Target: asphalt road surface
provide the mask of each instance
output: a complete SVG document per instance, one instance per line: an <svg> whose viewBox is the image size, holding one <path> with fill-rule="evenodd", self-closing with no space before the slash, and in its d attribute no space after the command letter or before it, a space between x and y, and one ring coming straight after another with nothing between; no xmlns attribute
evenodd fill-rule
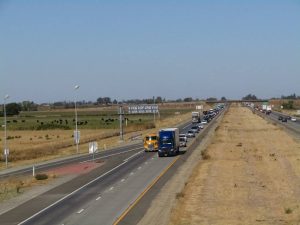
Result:
<svg viewBox="0 0 300 225"><path fill-rule="evenodd" d="M0 220L0 225L21 224L104 224L112 224L137 197L171 165L181 156L158 158L156 153L145 153L141 144L135 144L135 145L119 148L97 154L95 157L105 163L103 165L87 174L81 175L70 181L43 194L1 215ZM44 165L36 169L39 171L48 170L59 166L77 163L91 159L89 155L57 162ZM25 169L1 175L1 177L22 174L31 173L31 168L25 168ZM180 132L185 133L192 126L189 122L181 127ZM185 149L181 149L182 154Z"/></svg>

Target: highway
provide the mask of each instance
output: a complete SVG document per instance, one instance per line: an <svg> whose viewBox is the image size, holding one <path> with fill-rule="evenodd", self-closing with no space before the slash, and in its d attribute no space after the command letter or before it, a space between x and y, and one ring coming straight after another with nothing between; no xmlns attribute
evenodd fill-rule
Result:
<svg viewBox="0 0 300 225"><path fill-rule="evenodd" d="M105 164L85 175L81 175L70 181L43 194L1 215L0 220L0 225L21 224L98 224L99 220L103 224L112 224L137 197L171 165L181 156L157 158L157 153L146 153L143 151L142 144L134 144L136 145L122 147L97 154L94 158L101 159ZM78 163L91 159L90 156L83 156L72 159L69 159L41 166L37 168L38 172L63 165ZM18 171L14 171L9 174L1 174L2 177L11 175L31 173L31 168L26 168ZM192 125L188 123L181 126L180 132L185 133ZM186 149L180 149L183 155Z"/></svg>
<svg viewBox="0 0 300 225"><path fill-rule="evenodd" d="M287 122L283 122L280 120L278 120L279 115L280 116L287 117L289 116L275 111L272 111L272 113L268 115L265 114L261 112L256 111L254 112L258 113L265 118L266 118L279 124L294 132L298 134L300 134L300 122L299 118L298 120L294 122L290 120L287 120Z"/></svg>

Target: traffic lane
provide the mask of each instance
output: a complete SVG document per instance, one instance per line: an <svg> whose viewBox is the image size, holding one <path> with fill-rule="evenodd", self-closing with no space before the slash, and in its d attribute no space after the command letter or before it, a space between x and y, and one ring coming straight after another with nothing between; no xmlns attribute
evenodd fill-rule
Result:
<svg viewBox="0 0 300 225"><path fill-rule="evenodd" d="M279 112L273 111L272 112L270 115L270 116L274 116L277 117L277 120L279 116L287 117L291 115L287 115ZM296 117L294 117L298 120L294 121L288 120L289 121L292 123L300 125L300 120Z"/></svg>
<svg viewBox="0 0 300 225"><path fill-rule="evenodd" d="M85 205L82 205L78 210L62 221L58 224L72 225L91 224L112 224L143 192L143 191L147 189L164 170L178 158L176 157L170 157L158 158L157 154L154 154L151 158L147 160L141 165L125 175L120 177L118 181L104 191L94 196L94 200Z"/></svg>
<svg viewBox="0 0 300 225"><path fill-rule="evenodd" d="M282 114L272 113L274 112L270 113L272 114L266 115L269 119L270 118L275 121L283 125L290 127L299 131L300 131L300 123L296 121L297 122L290 121L292 120L287 120L287 122L283 122L280 120L278 120L278 116Z"/></svg>
<svg viewBox="0 0 300 225"><path fill-rule="evenodd" d="M78 163L93 159L93 156L89 154L89 155L78 156L78 157L67 159L62 160L45 164L41 165L36 165L35 168L36 173L40 173L54 168L71 164ZM116 155L117 154L121 154L128 151L134 149L132 148L137 148L142 147L142 143L137 143L139 144L127 145L129 146L120 147L112 149L99 152L94 154L95 159L96 158L107 157L111 157ZM20 176L32 174L32 166L26 168L11 172L4 173L6 172L4 171L1 172L4 174L0 174L0 179L5 178L12 176Z"/></svg>
<svg viewBox="0 0 300 225"><path fill-rule="evenodd" d="M280 125L298 134L300 133L300 125L292 121L283 122L279 120L278 119L278 114L272 112L271 114L267 115L259 111L255 110L253 111L254 110L250 108L248 108L254 112L255 113L263 117L275 122Z"/></svg>
<svg viewBox="0 0 300 225"><path fill-rule="evenodd" d="M0 216L1 225L6 224L16 224L30 217L41 210L46 208L50 205L58 201L74 191L79 188L85 185L91 181L104 174L106 174L103 178L99 180L108 179L116 171L107 174L106 173L124 162L125 159L129 159L126 164L131 164L136 157L131 157L137 153L135 152L128 152L128 153L109 158L104 160L104 164L100 167L86 174L78 176L72 180L61 185L41 195L36 197L5 213ZM143 153L143 147L139 150ZM136 156L142 155L146 156L148 155L140 154Z"/></svg>

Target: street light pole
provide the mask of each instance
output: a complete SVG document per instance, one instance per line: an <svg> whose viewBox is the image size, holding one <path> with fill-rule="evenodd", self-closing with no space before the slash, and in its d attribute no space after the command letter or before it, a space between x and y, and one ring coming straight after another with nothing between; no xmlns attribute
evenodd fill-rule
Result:
<svg viewBox="0 0 300 225"><path fill-rule="evenodd" d="M5 156L6 168L8 167L8 156L9 152L7 148L7 126L6 111L6 101L9 97L9 95L5 95L4 100L4 109L3 107L4 111L4 152Z"/></svg>
<svg viewBox="0 0 300 225"><path fill-rule="evenodd" d="M154 122L154 127L155 125L155 119L156 121L155 116L155 109L153 107L153 112L154 118L153 116ZM153 105L155 108L155 96L153 96Z"/></svg>
<svg viewBox="0 0 300 225"><path fill-rule="evenodd" d="M76 104L77 100L76 95L75 93L75 132L74 136L76 145L76 151L78 155L79 151L79 141L78 126L77 110L77 102ZM78 85L77 84L74 88L75 91L79 89L80 86Z"/></svg>

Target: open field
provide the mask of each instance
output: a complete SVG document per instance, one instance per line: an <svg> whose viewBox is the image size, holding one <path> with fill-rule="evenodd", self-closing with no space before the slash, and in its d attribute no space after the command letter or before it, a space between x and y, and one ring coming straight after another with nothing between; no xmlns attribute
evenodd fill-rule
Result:
<svg viewBox="0 0 300 225"><path fill-rule="evenodd" d="M205 150L206 160L201 160L189 179L184 189L177 196L177 204L173 210L169 224L177 225L186 224L228 224L232 225L239 224L248 225L259 224L300 224L300 218L300 144L280 128L251 113L247 108L232 106L217 130L210 146Z"/></svg>

